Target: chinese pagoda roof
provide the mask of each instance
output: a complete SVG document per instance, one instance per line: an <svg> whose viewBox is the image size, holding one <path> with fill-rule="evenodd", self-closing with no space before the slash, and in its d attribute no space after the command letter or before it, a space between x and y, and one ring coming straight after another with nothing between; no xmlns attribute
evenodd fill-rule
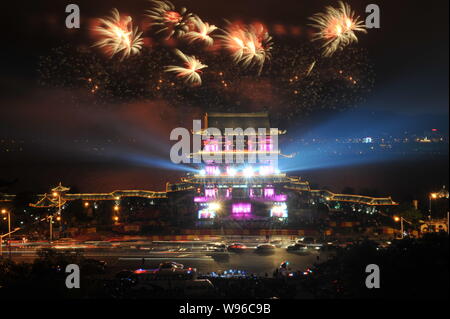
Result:
<svg viewBox="0 0 450 319"><path fill-rule="evenodd" d="M58 206L58 202L52 199L48 194L44 194L43 196L37 203L33 204L29 204L29 206L37 208L45 208L56 207Z"/></svg>

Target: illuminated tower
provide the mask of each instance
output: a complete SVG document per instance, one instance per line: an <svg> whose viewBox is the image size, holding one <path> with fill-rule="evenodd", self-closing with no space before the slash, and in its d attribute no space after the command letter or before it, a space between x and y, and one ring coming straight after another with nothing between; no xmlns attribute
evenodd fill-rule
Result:
<svg viewBox="0 0 450 319"><path fill-rule="evenodd" d="M202 150L192 156L202 154L203 160L198 168L198 172L185 180L195 185L197 195L193 198L197 208L198 218L207 219L216 217L236 219L281 218L286 218L288 214L287 203L287 196L283 187L291 181L277 168L277 156L282 156L278 148L278 134L284 134L277 129L271 129L268 115L265 111L258 113L215 113L205 114L202 132L193 132L202 136ZM211 134L211 127L221 132L220 138Z"/></svg>

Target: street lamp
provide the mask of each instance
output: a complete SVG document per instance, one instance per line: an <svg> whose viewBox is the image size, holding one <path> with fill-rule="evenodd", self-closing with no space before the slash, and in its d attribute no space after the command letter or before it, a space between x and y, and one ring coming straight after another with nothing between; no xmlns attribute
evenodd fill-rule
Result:
<svg viewBox="0 0 450 319"><path fill-rule="evenodd" d="M58 215L61 215L61 193L57 192L53 192L53 197L58 197L58 212L57 210Z"/></svg>
<svg viewBox="0 0 450 319"><path fill-rule="evenodd" d="M449 191L447 190L445 184L439 192L431 193L429 195L429 219L431 223L432 200L438 199L449 198ZM448 211L447 214L447 232L450 233L450 215Z"/></svg>
<svg viewBox="0 0 450 319"><path fill-rule="evenodd" d="M445 184L439 192L434 192L429 194L429 218L431 219L432 201L432 200L446 198L448 199L449 197L449 193L445 186Z"/></svg>
<svg viewBox="0 0 450 319"><path fill-rule="evenodd" d="M8 218L8 226L9 240L11 240L11 224L10 211L6 210L7 209L2 209L1 212L3 214L7 214Z"/></svg>
<svg viewBox="0 0 450 319"><path fill-rule="evenodd" d="M53 216L54 215L50 214L49 219L49 242L52 243L53 239Z"/></svg>
<svg viewBox="0 0 450 319"><path fill-rule="evenodd" d="M412 225L412 222L411 222L407 220L401 216L400 217L398 216L394 216L394 221L396 222L400 222L401 226L401 237L403 240L404 236L404 222L406 222L411 225Z"/></svg>

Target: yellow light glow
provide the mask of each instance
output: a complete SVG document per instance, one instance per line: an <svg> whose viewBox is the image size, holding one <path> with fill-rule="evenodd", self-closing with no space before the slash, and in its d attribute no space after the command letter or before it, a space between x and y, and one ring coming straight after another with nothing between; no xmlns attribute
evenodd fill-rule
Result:
<svg viewBox="0 0 450 319"><path fill-rule="evenodd" d="M219 203L210 203L208 206L210 209L215 210L215 211L220 210L221 206Z"/></svg>

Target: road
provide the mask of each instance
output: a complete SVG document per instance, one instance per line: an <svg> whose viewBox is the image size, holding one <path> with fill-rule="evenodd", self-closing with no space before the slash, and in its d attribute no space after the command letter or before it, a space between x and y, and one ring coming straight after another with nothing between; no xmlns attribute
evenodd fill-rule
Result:
<svg viewBox="0 0 450 319"><path fill-rule="evenodd" d="M327 260L328 254L312 249L302 253L286 251L285 245L275 249L271 254L261 254L256 252L255 248L258 242L246 242L247 249L237 252L214 252L207 249L207 242L162 242L158 243L146 242L133 243L127 242L116 242L112 244L108 242L82 243L73 242L69 243L54 243L53 248L64 250L77 250L82 251L84 257L107 261L108 273L112 274L124 269L154 268L164 261L175 261L183 264L188 267L196 268L200 274L223 271L231 269L241 270L259 275L272 274L282 261L289 261L289 266L293 271L305 269L312 266L315 262ZM34 246L18 246L11 249L11 258L16 261L32 262L36 257L36 252L46 245L36 245ZM4 247L4 257L9 256Z"/></svg>

